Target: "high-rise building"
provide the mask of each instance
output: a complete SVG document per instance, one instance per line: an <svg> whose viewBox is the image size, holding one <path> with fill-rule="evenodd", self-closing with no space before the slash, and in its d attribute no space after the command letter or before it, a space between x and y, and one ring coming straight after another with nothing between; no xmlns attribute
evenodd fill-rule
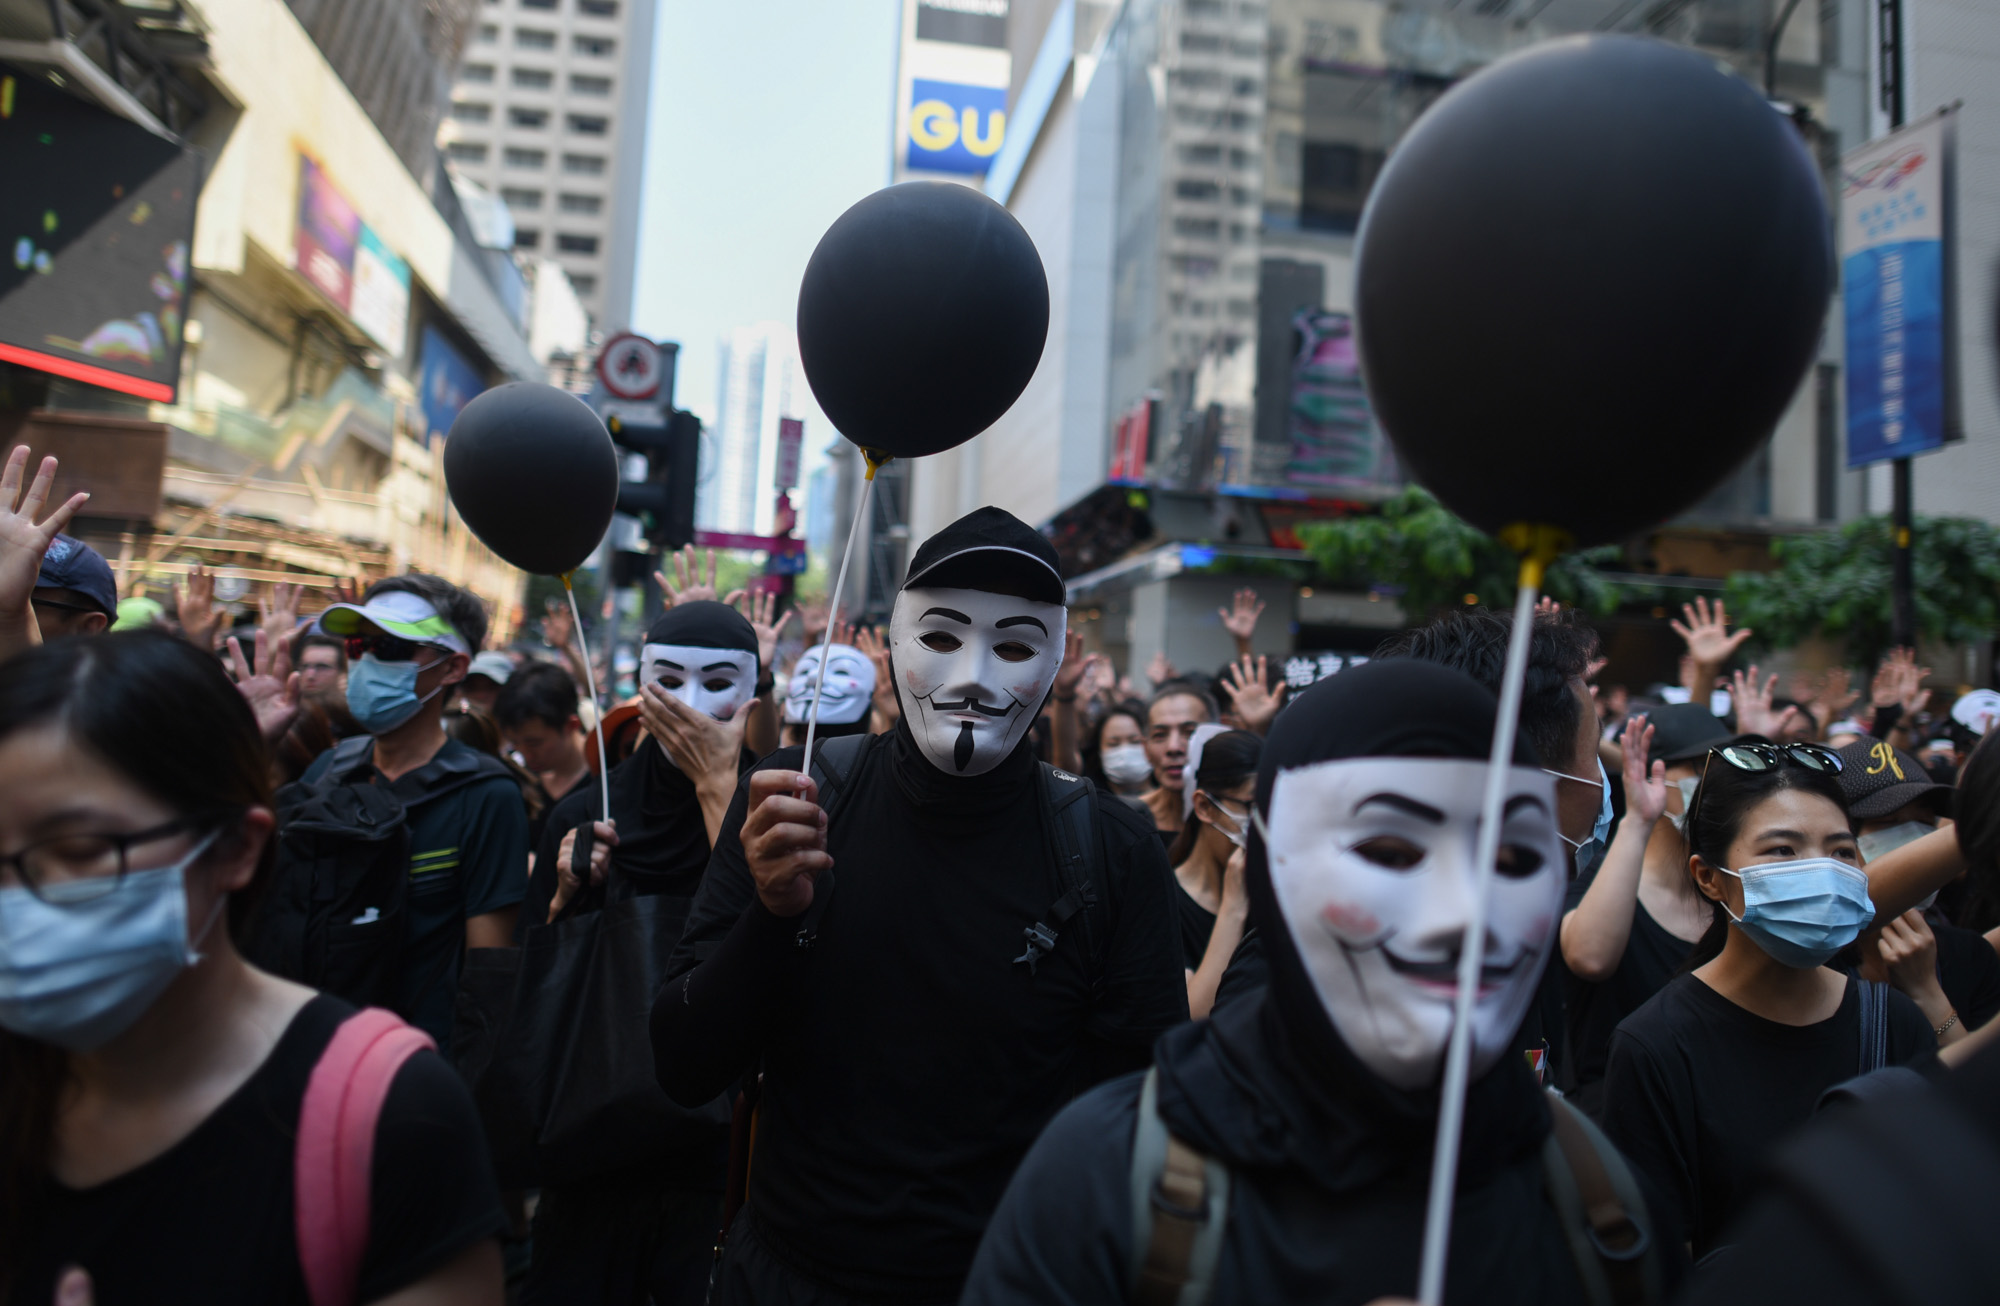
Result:
<svg viewBox="0 0 2000 1306"><path fill-rule="evenodd" d="M811 402L800 364L795 335L786 323L768 322L734 329L720 341L716 417L706 434L703 456L703 481L697 495L697 523L702 529L766 535L773 530L780 418L804 416Z"/></svg>
<svg viewBox="0 0 2000 1306"><path fill-rule="evenodd" d="M451 166L503 199L514 216L516 248L552 258L565 270L599 331L614 331L630 324L656 0L485 0L476 14L438 139Z"/></svg>

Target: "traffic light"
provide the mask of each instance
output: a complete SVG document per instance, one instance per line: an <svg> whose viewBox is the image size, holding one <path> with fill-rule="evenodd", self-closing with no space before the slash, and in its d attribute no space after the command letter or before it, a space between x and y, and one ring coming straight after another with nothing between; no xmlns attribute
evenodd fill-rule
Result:
<svg viewBox="0 0 2000 1306"><path fill-rule="evenodd" d="M620 483L616 510L641 518L647 540L656 548L671 551L693 542L700 421L693 413L668 409L665 425L638 426L613 415L606 423L615 444L646 456L648 469L645 481Z"/></svg>

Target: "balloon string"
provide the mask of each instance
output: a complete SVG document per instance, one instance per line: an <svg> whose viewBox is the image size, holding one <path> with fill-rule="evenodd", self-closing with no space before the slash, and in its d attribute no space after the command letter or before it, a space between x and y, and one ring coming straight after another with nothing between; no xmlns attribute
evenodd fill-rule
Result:
<svg viewBox="0 0 2000 1306"><path fill-rule="evenodd" d="M1478 830L1470 907L1459 959L1452 1028L1446 1055L1420 1265L1418 1300L1424 1306L1441 1306L1469 1071L1472 1017L1483 963L1488 897L1501 834L1501 821L1517 731L1527 660L1533 633L1536 601L1550 551L1539 540L1534 553L1522 557L1519 589L1507 652Z"/></svg>
<svg viewBox="0 0 2000 1306"><path fill-rule="evenodd" d="M821 655L815 677L813 699L807 715L807 731L801 768L801 773L810 773L812 756L830 645L840 609L840 603L856 540L871 503L876 471L890 460L890 456L865 447L862 451L867 463L867 471L834 586L828 600L827 623L821 647Z"/></svg>
<svg viewBox="0 0 2000 1306"><path fill-rule="evenodd" d="M604 733L605 705L600 702L594 678L594 671L572 583L573 572L563 574L561 578L572 613L574 636L585 672L588 692L595 711L595 733L600 763L600 786L605 822L610 823L608 781L608 756Z"/></svg>

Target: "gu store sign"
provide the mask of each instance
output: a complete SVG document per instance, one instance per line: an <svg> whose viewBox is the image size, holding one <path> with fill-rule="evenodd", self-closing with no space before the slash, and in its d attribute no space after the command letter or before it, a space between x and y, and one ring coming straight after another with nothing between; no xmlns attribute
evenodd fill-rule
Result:
<svg viewBox="0 0 2000 1306"><path fill-rule="evenodd" d="M1927 452L1961 436L1956 388L1956 335L1953 310L1953 159L1955 111L1947 111L1848 152L1842 159L1841 249L1845 330L1848 467Z"/></svg>

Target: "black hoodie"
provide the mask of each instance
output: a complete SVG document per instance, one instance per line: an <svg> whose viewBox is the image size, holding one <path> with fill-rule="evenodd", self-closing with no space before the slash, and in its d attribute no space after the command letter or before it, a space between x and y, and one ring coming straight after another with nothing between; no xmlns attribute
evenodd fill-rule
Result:
<svg viewBox="0 0 2000 1306"><path fill-rule="evenodd" d="M1384 1295L1415 1296L1438 1093L1398 1091L1374 1075L1348 1049L1325 1012L1278 911L1259 834L1252 832L1246 880L1271 971L1269 987L1220 1008L1212 1020L1172 1030L1155 1045L1160 1115L1174 1135L1229 1166L1232 1176L1229 1216L1210 1298L1211 1303L1366 1303ZM1024 1160L989 1228L961 1301L971 1306L1114 1302L1129 1299L1135 1234L1130 1168L1142 1077L1130 1076L1098 1088L1064 1110ZM1550 1126L1547 1106L1520 1058L1504 1057L1469 1089L1446 1287L1447 1301L1469 1303L1581 1303L1585 1298L1563 1230L1543 1193L1540 1151ZM1258 806L1266 812L1277 771L1335 757L1402 756L1486 758L1495 709L1493 697L1462 673L1425 663L1385 660L1352 670L1301 696L1273 727L1260 770Z"/></svg>

